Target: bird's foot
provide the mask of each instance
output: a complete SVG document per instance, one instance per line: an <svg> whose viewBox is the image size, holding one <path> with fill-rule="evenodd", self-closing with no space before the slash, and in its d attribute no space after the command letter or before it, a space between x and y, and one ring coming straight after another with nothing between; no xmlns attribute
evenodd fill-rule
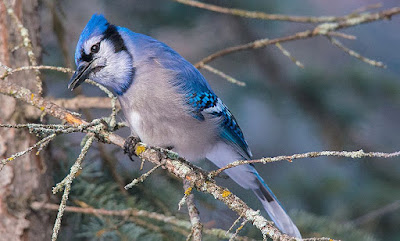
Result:
<svg viewBox="0 0 400 241"><path fill-rule="evenodd" d="M135 136L130 136L125 140L124 147L124 154L127 154L131 161L134 161L133 156L136 156L135 151L135 146L139 141L140 143L140 138Z"/></svg>

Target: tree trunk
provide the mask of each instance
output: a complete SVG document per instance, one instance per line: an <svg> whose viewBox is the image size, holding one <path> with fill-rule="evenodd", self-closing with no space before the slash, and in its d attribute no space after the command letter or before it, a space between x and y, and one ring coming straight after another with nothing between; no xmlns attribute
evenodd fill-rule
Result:
<svg viewBox="0 0 400 241"><path fill-rule="evenodd" d="M45 162L44 153L35 156L36 149L33 152L9 162L0 172L0 241L7 240L50 240L51 235L52 221L46 212L35 212L30 207L30 203L35 200L47 200L51 189L51 167ZM21 30L17 25L15 20L7 14L7 7L11 7L17 17L28 31L36 58L40 60L41 49L39 45L39 29L38 0L6 0L4 6L4 1L0 1L0 62L12 68L31 65L27 49L22 45L24 40L21 36ZM0 131L0 159L6 158L19 151L25 150L37 141L34 135L25 130L17 129L2 129ZM0 96L0 123L28 123L36 120L28 120L23 110L23 104L8 96ZM36 94L38 90L35 78L35 72L30 71L13 74L8 80L30 89ZM0 69L2 75L5 69Z"/></svg>

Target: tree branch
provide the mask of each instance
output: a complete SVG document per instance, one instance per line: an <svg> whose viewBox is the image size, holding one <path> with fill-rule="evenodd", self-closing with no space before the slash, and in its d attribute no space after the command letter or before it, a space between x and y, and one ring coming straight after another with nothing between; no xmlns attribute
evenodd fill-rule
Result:
<svg viewBox="0 0 400 241"><path fill-rule="evenodd" d="M280 43L303 39L309 38L321 35L327 35L338 30L348 28L354 26L371 22L385 19L389 20L392 16L400 14L400 7L396 7L375 13L368 13L362 14L355 16L350 16L346 18L339 22L331 23L324 23L319 25L313 29L300 32L289 36L272 39L262 39L251 42L246 44L229 47L222 50L216 52L204 58L195 64L195 67L199 68L203 68L204 65L216 59L226 55L245 50L262 48L272 44Z"/></svg>
<svg viewBox="0 0 400 241"><path fill-rule="evenodd" d="M329 16L316 17L302 16L293 16L277 14L270 14L262 12L256 11L248 11L240 9L231 8L227 8L211 4L190 0L172 0L186 5L187 5L208 10L225 14L228 14L241 17L268 20L284 21L306 23L313 23L330 22L339 21L347 17L345 16L341 17Z"/></svg>
<svg viewBox="0 0 400 241"><path fill-rule="evenodd" d="M0 93L13 97L18 100L22 101L31 105L52 116L61 120L63 120L71 124L77 125L81 124L88 123L65 109L60 107L52 102L32 93L29 89L19 86L6 80L2 80L0 83Z"/></svg>

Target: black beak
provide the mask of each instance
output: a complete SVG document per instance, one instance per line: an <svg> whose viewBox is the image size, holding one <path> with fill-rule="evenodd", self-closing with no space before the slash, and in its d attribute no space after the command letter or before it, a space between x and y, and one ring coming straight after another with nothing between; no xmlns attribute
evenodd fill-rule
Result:
<svg viewBox="0 0 400 241"><path fill-rule="evenodd" d="M77 87L83 82L87 79L92 69L91 66L94 60L93 60L88 63L85 62L80 64L75 72L72 77L69 83L68 87L71 91Z"/></svg>

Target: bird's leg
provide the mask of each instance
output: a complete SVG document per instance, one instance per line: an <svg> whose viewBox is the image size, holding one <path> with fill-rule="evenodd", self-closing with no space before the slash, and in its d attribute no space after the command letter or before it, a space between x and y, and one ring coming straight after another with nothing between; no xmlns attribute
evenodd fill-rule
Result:
<svg viewBox="0 0 400 241"><path fill-rule="evenodd" d="M130 136L125 140L124 147L124 154L127 154L131 161L134 161L133 156L135 156L135 146L139 141L140 143L140 138L135 136Z"/></svg>

